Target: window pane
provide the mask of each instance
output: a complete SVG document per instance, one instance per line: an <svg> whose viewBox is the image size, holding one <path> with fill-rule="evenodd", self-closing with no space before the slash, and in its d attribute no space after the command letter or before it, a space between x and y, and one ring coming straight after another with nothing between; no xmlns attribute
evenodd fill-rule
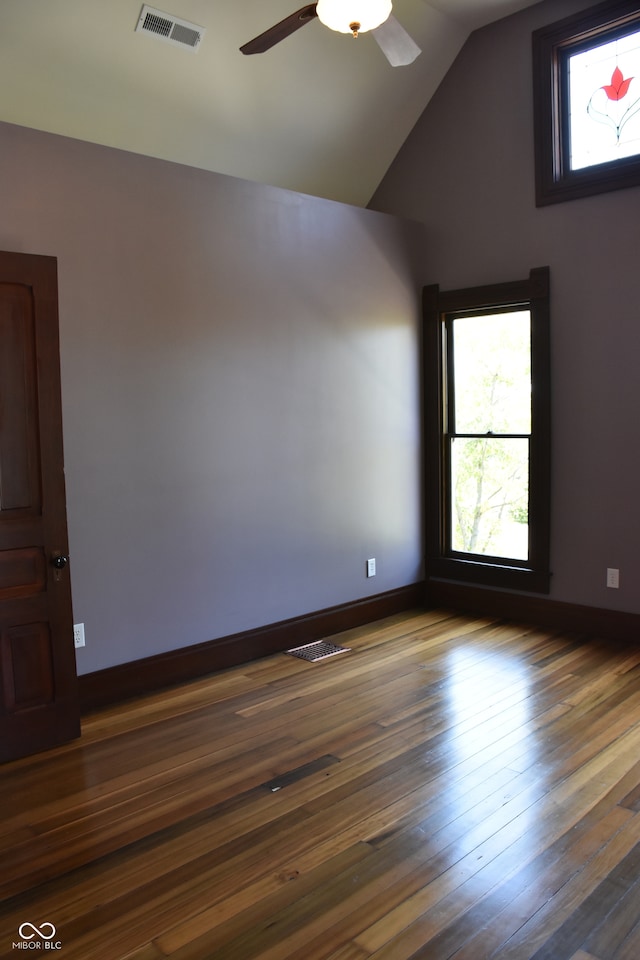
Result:
<svg viewBox="0 0 640 960"><path fill-rule="evenodd" d="M497 438L467 439L455 438L451 441L451 546L453 551L521 560L528 560L528 507L529 441L525 439L505 439Z"/></svg>
<svg viewBox="0 0 640 960"><path fill-rule="evenodd" d="M569 58L570 163L573 170L640 154L640 30L617 40L595 46Z"/></svg>
<svg viewBox="0 0 640 960"><path fill-rule="evenodd" d="M516 312L457 318L453 320L454 357L455 433L506 433L529 434L531 427L530 314L527 309Z"/></svg>

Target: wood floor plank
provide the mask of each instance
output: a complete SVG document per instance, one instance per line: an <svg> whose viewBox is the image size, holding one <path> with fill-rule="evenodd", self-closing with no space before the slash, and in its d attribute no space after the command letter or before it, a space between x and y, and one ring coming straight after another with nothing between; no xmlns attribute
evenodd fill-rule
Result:
<svg viewBox="0 0 640 960"><path fill-rule="evenodd" d="M510 874L506 870L495 887L429 944L429 950L434 959L444 956L457 960L474 960L479 957L489 957L519 929L533 913L542 908L580 868L581 864L595 855L618 831L629 818L618 808L614 807L600 819L588 816L575 826L566 830L557 839L531 860L522 857L522 866Z"/></svg>
<svg viewBox="0 0 640 960"><path fill-rule="evenodd" d="M345 656L313 665L282 654L93 714L84 719L81 741L6 766L0 772L0 956L10 955L21 922L54 923L67 960L496 960L639 960L640 947L640 650L502 621L438 610L409 612L345 633L335 641L352 649Z"/></svg>
<svg viewBox="0 0 640 960"><path fill-rule="evenodd" d="M616 955L635 927L638 921L638 906L640 902L639 889L640 884L632 877L627 877L625 881L619 876L607 878L610 883L618 883L619 891L611 910L603 915L601 921L596 924L592 915L590 922L594 924L594 928L582 945L594 955L601 955L605 953ZM579 935L583 934L582 929Z"/></svg>
<svg viewBox="0 0 640 960"><path fill-rule="evenodd" d="M635 818L630 821L577 872L560 889L543 907L533 914L503 946L495 952L495 960L542 960L546 950L549 960L563 960L578 948L592 929L590 913L584 910L584 904L594 895L614 867L634 851L640 839L640 825ZM581 910L580 917L584 923L581 940L573 949L567 941L575 938L569 933L576 920L574 915L577 910Z"/></svg>
<svg viewBox="0 0 640 960"><path fill-rule="evenodd" d="M629 932L626 937L616 950L612 957L612 960L636 960L640 955L640 920L638 920L634 926ZM606 952L608 958L611 954L607 944Z"/></svg>

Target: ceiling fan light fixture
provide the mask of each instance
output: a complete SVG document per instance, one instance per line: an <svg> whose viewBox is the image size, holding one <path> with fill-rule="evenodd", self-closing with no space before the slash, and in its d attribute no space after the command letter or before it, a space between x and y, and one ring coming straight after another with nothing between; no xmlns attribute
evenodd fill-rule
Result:
<svg viewBox="0 0 640 960"><path fill-rule="evenodd" d="M316 10L317 16L325 26L333 30L344 33L354 33L353 25L358 24L357 32L366 32L376 28L386 21L391 13L392 7L392 0L318 0Z"/></svg>

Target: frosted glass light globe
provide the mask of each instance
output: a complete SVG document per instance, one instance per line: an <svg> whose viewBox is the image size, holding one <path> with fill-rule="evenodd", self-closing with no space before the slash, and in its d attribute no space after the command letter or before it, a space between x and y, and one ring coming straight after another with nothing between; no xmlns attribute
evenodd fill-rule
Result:
<svg viewBox="0 0 640 960"><path fill-rule="evenodd" d="M352 24L359 24L358 31L364 32L374 29L382 24L390 15L392 8L392 0L318 0L316 10L317 16L327 27L338 32L349 33L353 32Z"/></svg>

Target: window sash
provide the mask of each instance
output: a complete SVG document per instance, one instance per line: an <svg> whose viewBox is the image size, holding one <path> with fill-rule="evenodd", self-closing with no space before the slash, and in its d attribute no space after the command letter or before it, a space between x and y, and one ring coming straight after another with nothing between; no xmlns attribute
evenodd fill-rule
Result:
<svg viewBox="0 0 640 960"><path fill-rule="evenodd" d="M527 449L519 455L526 466L527 516L530 512L529 493L531 486L531 434L490 434L447 434L445 445L446 458L445 469L446 483L445 494L447 501L445 509L445 541L444 554L449 557L467 559L475 558L480 562L491 561L495 563L528 568L531 548L530 525L527 518L526 556L518 556L516 552L464 549L456 544L456 526L460 519L456 516L457 498L456 456L454 448L455 440L470 440L498 446L505 440L514 440ZM486 524L481 524L487 513L487 520L496 515L488 513L492 509L498 510L498 505L492 505L481 514L474 514L472 526L477 534L482 530L486 534ZM507 527L505 521L499 526L503 533ZM494 540L496 532L492 532L489 540ZM518 546L518 553L522 553L522 547Z"/></svg>

